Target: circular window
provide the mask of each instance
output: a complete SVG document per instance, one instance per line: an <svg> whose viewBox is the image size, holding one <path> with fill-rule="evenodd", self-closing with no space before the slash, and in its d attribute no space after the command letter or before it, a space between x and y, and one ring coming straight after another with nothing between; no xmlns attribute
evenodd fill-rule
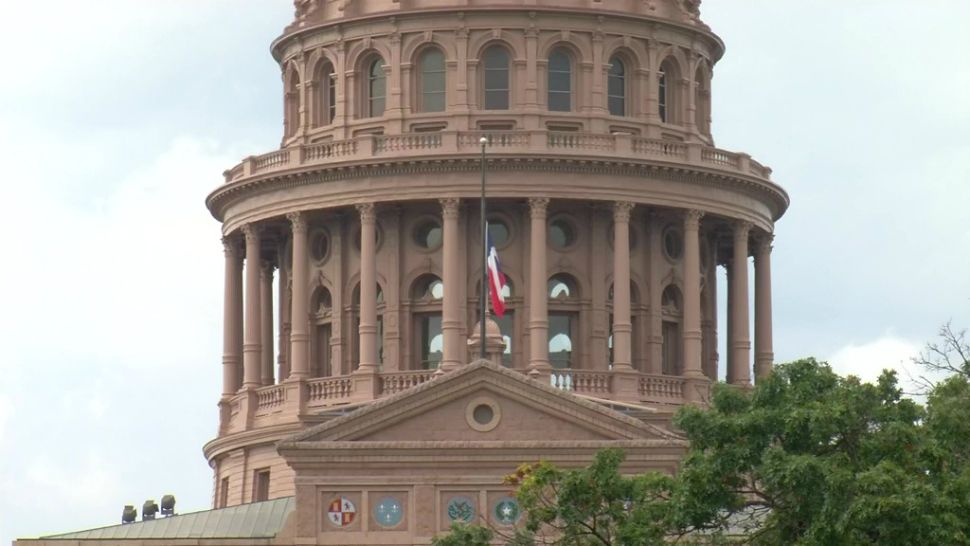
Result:
<svg viewBox="0 0 970 546"><path fill-rule="evenodd" d="M313 237L311 244L311 253L314 260L319 263L323 262L329 257L330 243L329 235L325 232L318 232Z"/></svg>
<svg viewBox="0 0 970 546"><path fill-rule="evenodd" d="M419 224L415 230L414 237L416 243L421 249L434 250L441 246L443 238L443 231L441 225L437 221L429 220Z"/></svg>
<svg viewBox="0 0 970 546"><path fill-rule="evenodd" d="M430 298L435 300L439 300L443 298L443 283L440 279L435 279L429 283L426 293Z"/></svg>
<svg viewBox="0 0 970 546"><path fill-rule="evenodd" d="M492 244L497 247L504 247L509 242L510 236L509 226L502 220L493 218L488 220L488 233Z"/></svg>
<svg viewBox="0 0 970 546"><path fill-rule="evenodd" d="M677 230L673 228L668 228L664 233L663 240L665 255L672 260L678 260L681 258L683 251L683 241L682 234Z"/></svg>
<svg viewBox="0 0 970 546"><path fill-rule="evenodd" d="M549 244L558 249L564 249L573 245L576 240L576 233L571 223L561 218L551 221L548 228L548 240Z"/></svg>
<svg viewBox="0 0 970 546"><path fill-rule="evenodd" d="M480 397L470 401L466 407L466 420L470 427L475 430L481 432L486 432L494 429L499 423L501 419L501 412L499 406L493 399L486 397Z"/></svg>
<svg viewBox="0 0 970 546"><path fill-rule="evenodd" d="M398 526L403 519L403 507L401 502L397 499L393 497L384 497L375 505L373 513L375 519L380 526L389 528Z"/></svg>

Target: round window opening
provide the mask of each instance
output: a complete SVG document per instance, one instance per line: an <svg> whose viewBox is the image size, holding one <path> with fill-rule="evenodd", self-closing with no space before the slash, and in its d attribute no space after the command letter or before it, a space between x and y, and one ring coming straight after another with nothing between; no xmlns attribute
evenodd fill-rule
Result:
<svg viewBox="0 0 970 546"><path fill-rule="evenodd" d="M481 432L487 432L496 428L501 420L501 409L493 398L486 396L475 398L468 403L465 410L466 423L474 430Z"/></svg>
<svg viewBox="0 0 970 546"><path fill-rule="evenodd" d="M312 244L312 255L314 260L318 262L324 262L328 256L330 243L329 236L325 233L319 233L314 238Z"/></svg>
<svg viewBox="0 0 970 546"><path fill-rule="evenodd" d="M570 223L563 219L556 219L549 224L548 235L548 241L554 248L563 249L573 245L576 239L575 231Z"/></svg>
<svg viewBox="0 0 970 546"><path fill-rule="evenodd" d="M416 244L421 248L430 250L438 248L442 244L443 232L441 225L435 221L427 221L420 224L415 231L414 235Z"/></svg>
<svg viewBox="0 0 970 546"><path fill-rule="evenodd" d="M494 411L491 406L484 404L478 404L473 411L473 420L480 425L488 425L494 418Z"/></svg>
<svg viewBox="0 0 970 546"><path fill-rule="evenodd" d="M497 219L489 219L488 224L488 233L492 244L498 247L504 247L509 240L510 236L509 228L504 221Z"/></svg>
<svg viewBox="0 0 970 546"><path fill-rule="evenodd" d="M664 248L665 252L670 259L677 260L681 258L683 250L683 240L680 232L674 229L668 229L664 234Z"/></svg>

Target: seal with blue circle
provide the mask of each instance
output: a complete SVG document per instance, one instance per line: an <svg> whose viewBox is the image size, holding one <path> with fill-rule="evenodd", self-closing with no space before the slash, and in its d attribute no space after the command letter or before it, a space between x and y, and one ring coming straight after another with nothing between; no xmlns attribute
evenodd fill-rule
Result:
<svg viewBox="0 0 970 546"><path fill-rule="evenodd" d="M447 514L450 520L454 522L469 523L475 518L475 512L474 503L468 497L462 496L455 496L448 502L447 509Z"/></svg>
<svg viewBox="0 0 970 546"><path fill-rule="evenodd" d="M384 527L394 527L401 523L403 519L403 507L401 503L398 499L391 497L385 497L380 499L374 507L373 514L375 519L378 524Z"/></svg>
<svg viewBox="0 0 970 546"><path fill-rule="evenodd" d="M521 514L521 510L517 501L510 497L502 497L495 503L494 514L496 519L500 524L507 525L511 525L517 522Z"/></svg>

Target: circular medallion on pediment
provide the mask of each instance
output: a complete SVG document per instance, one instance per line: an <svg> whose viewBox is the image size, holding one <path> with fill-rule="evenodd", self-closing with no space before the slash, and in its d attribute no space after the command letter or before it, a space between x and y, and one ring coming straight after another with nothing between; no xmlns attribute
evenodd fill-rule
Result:
<svg viewBox="0 0 970 546"><path fill-rule="evenodd" d="M481 432L487 432L492 430L497 427L501 419L501 410L497 402L493 399L489 397L478 397L469 402L466 407L466 421L472 429Z"/></svg>
<svg viewBox="0 0 970 546"><path fill-rule="evenodd" d="M521 510L518 503L514 498L508 497L502 497L496 502L493 510L496 521L502 525L513 525L518 521L521 515Z"/></svg>
<svg viewBox="0 0 970 546"><path fill-rule="evenodd" d="M396 498L392 497L382 497L374 507L373 513L375 521L383 527L396 527L403 519L404 512L402 503Z"/></svg>
<svg viewBox="0 0 970 546"><path fill-rule="evenodd" d="M346 497L341 496L332 500L328 506L327 516L331 524L337 527L345 527L351 525L355 520L357 510L355 504Z"/></svg>
<svg viewBox="0 0 970 546"><path fill-rule="evenodd" d="M447 514L450 521L455 522L468 523L472 522L475 516L475 507L474 503L470 498L463 496L455 496L448 502L447 509Z"/></svg>

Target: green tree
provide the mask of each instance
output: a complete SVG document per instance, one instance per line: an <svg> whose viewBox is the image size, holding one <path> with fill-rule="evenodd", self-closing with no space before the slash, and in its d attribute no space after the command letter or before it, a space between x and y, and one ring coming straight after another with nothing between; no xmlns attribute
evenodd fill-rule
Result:
<svg viewBox="0 0 970 546"><path fill-rule="evenodd" d="M752 390L716 384L709 408L684 407L674 419L691 444L677 476L656 475L622 476L619 471L623 453L611 450L601 452L587 469L561 470L545 462L521 467L511 480L527 517L519 534L505 541L509 544L554 544L564 546L616 546L678 543L707 544L729 541L751 544L846 545L970 544L970 378L957 373L935 386L924 407L901 394L894 371L885 371L875 384L863 383L854 377L839 377L826 364L807 359L779 366Z"/></svg>

